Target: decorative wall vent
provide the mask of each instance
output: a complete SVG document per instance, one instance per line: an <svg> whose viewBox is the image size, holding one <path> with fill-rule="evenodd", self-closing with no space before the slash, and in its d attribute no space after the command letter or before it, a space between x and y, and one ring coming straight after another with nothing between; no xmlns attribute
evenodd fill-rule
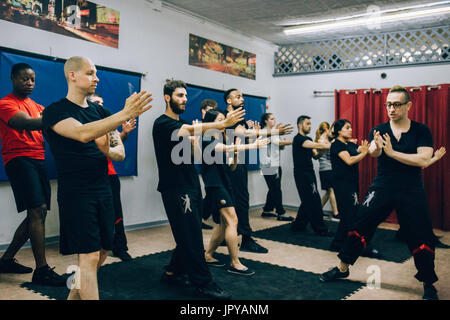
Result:
<svg viewBox="0 0 450 320"><path fill-rule="evenodd" d="M407 65L450 62L450 26L437 27L418 30L373 34L355 37L308 42L280 46L275 55L274 76L312 73L333 71L348 70Z"/></svg>

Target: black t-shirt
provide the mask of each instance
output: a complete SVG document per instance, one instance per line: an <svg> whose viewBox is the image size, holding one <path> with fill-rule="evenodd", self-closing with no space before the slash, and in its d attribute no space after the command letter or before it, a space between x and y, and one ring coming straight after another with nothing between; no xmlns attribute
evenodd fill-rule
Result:
<svg viewBox="0 0 450 320"><path fill-rule="evenodd" d="M192 157L191 147L191 143L188 137L177 137L176 133L183 125L188 123L181 119L177 120L171 118L164 114L155 120L152 133L159 174L159 181L157 190L161 192L176 190L179 192L189 191L187 192L201 192L198 174L194 166L194 161ZM185 154L185 150L189 152Z"/></svg>
<svg viewBox="0 0 450 320"><path fill-rule="evenodd" d="M348 165L339 157L339 153L343 151L347 151L351 156L356 156L360 153L357 150L359 146L351 142L344 143L337 139L331 144L330 152L330 156L332 167L332 172L333 180L345 180L353 182L358 182L359 177L358 162L352 165Z"/></svg>
<svg viewBox="0 0 450 320"><path fill-rule="evenodd" d="M234 141L235 141L236 136L240 138L242 144L248 144L250 140L249 138L244 135L237 134L234 130L240 125L241 126L245 128L243 129L249 129L249 127L244 119L232 126L225 128L226 134L227 132L227 137L228 137ZM247 150L244 152L239 152L238 158L239 160L238 162L238 166L246 166L250 158L250 152L255 152L255 150ZM224 111L225 115L230 111L226 110Z"/></svg>
<svg viewBox="0 0 450 320"><path fill-rule="evenodd" d="M234 139L234 138L238 137L241 139L241 143L243 143L247 144L249 140L248 137L246 137L243 135L236 134L235 132L231 132L231 130L235 130L238 126L243 126L245 130L246 129L250 129L249 128L245 120L243 120L237 123L232 126L225 128L226 132L228 133L227 136ZM226 114L228 113L227 111Z"/></svg>
<svg viewBox="0 0 450 320"><path fill-rule="evenodd" d="M66 193L76 192L86 194L97 194L109 189L107 158L98 148L94 140L84 143L59 135L50 128L62 120L72 118L84 124L103 119L111 115L108 110L94 103L88 102L88 107L84 108L65 98L50 105L44 109L43 114L44 135L49 145L55 160L58 177L58 194L64 195Z"/></svg>
<svg viewBox="0 0 450 320"><path fill-rule="evenodd" d="M243 120L237 123L232 126L231 126L226 129L233 129L233 130L239 126L240 125L244 127L246 129L248 129L249 128L245 120Z"/></svg>
<svg viewBox="0 0 450 320"><path fill-rule="evenodd" d="M414 187L423 185L422 176L422 168L404 164L387 156L382 152L377 162L377 175L373 181L373 185L382 187L397 186L409 186ZM389 134L393 149L396 151L408 154L416 154L418 147L433 147L433 139L430 129L424 124L413 121L411 121L410 129L406 133L402 133L400 141L397 141L392 132L389 122L384 123L372 129L369 136L369 140L373 141L373 134L374 130L379 131L381 136L386 133Z"/></svg>
<svg viewBox="0 0 450 320"><path fill-rule="evenodd" d="M313 140L310 137L301 135L302 134L297 134L293 140L292 147L294 166L294 170L313 170L312 155L312 149L302 147L303 143L308 140L311 141Z"/></svg>
<svg viewBox="0 0 450 320"><path fill-rule="evenodd" d="M221 142L212 137L204 136L203 135L202 142L203 159L201 167L201 172L205 187L221 187L230 188L231 184L231 180L230 175L231 171L226 161L226 152L216 152L214 149L216 145Z"/></svg>

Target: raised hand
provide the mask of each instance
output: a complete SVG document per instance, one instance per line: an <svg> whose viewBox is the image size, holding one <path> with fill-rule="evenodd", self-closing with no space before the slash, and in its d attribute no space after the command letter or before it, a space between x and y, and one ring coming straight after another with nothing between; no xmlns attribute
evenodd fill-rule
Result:
<svg viewBox="0 0 450 320"><path fill-rule="evenodd" d="M256 146L256 148L263 148L267 147L267 146L270 142L271 140L268 138L264 138L260 136L261 137L258 137L254 143Z"/></svg>
<svg viewBox="0 0 450 320"><path fill-rule="evenodd" d="M437 149L434 154L434 157L438 160L442 158L446 153L446 148L444 147L440 147L442 148Z"/></svg>
<svg viewBox="0 0 450 320"><path fill-rule="evenodd" d="M368 153L369 148L369 144L367 140L363 140L359 148L359 152L364 154Z"/></svg>
<svg viewBox="0 0 450 320"><path fill-rule="evenodd" d="M225 127L229 127L244 120L245 110L241 107L235 110L228 112L226 118L224 122L225 126Z"/></svg>
<svg viewBox="0 0 450 320"><path fill-rule="evenodd" d="M254 121L254 127L253 125L254 129L259 130L261 130L261 126L259 122L258 121Z"/></svg>
<svg viewBox="0 0 450 320"><path fill-rule="evenodd" d="M279 130L279 135L285 135L290 134L293 130L293 129L292 125L288 124L284 125L280 123L280 124L277 125L276 128L277 129Z"/></svg>
<svg viewBox="0 0 450 320"><path fill-rule="evenodd" d="M128 134L136 128L136 118L135 120L134 118L127 121L122 124L122 132L125 132L123 133Z"/></svg>
<svg viewBox="0 0 450 320"><path fill-rule="evenodd" d="M141 114L148 110L152 107L149 103L153 100L152 94L145 91L142 91L138 93L134 93L126 99L125 105L123 109L126 113L129 119L138 117Z"/></svg>
<svg viewBox="0 0 450 320"><path fill-rule="evenodd" d="M383 135L383 139L382 137L381 139L383 143L383 149L384 153L388 156L392 156L394 150L393 150L389 134L388 135L387 133Z"/></svg>
<svg viewBox="0 0 450 320"><path fill-rule="evenodd" d="M254 124L255 124L253 120L250 120L246 121L247 126L251 129L254 128Z"/></svg>
<svg viewBox="0 0 450 320"><path fill-rule="evenodd" d="M374 134L374 139L376 146L378 150L383 148L383 139L382 139L380 134L378 130L377 132L375 129Z"/></svg>

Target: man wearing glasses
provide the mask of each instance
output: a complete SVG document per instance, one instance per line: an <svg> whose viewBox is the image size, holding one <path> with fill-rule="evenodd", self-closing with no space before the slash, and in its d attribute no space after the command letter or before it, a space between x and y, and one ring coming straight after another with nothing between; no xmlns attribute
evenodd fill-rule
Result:
<svg viewBox="0 0 450 320"><path fill-rule="evenodd" d="M378 158L377 169L377 174L358 212L358 220L338 255L340 259L340 265L322 274L319 280L326 282L348 277L349 273L349 265L353 265L372 237L378 225L388 217L392 210L396 210L399 223L406 236L408 246L413 256L415 265L418 271L415 277L424 284L424 292L423 299L432 300L438 300L437 291L433 285L438 279L434 269L434 238L422 178L422 167L429 165L433 152L433 141L430 129L425 125L408 119L408 112L412 105L408 91L404 87L396 86L390 89L385 106L390 120L372 129L370 136L369 152L371 156Z"/></svg>

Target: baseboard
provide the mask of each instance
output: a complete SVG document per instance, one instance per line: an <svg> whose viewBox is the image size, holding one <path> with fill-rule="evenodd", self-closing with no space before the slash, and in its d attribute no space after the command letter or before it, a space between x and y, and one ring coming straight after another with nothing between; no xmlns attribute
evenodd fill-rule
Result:
<svg viewBox="0 0 450 320"><path fill-rule="evenodd" d="M125 227L125 231L129 231L145 229L164 225L168 225L168 220L162 220L158 221L152 222L130 225ZM59 243L59 236L48 237L45 241L46 245L50 244ZM257 205L253 205L248 208L251 210L259 209L264 207L264 204L259 204ZM297 211L299 207L298 206L284 205L284 208ZM8 243L6 244L0 244L0 252L4 252L10 244ZM28 240L22 248L31 248L31 244Z"/></svg>
<svg viewBox="0 0 450 320"><path fill-rule="evenodd" d="M162 221L157 221L153 222L137 224L126 226L124 227L125 231L128 231L144 229L160 226L168 224L168 220L160 220ZM59 242L59 235L57 236L48 237L44 240L46 245L57 243ZM5 244L0 244L0 252L2 252L6 251L6 250L9 245L9 243ZM31 248L31 244L28 240L21 249L26 248Z"/></svg>

